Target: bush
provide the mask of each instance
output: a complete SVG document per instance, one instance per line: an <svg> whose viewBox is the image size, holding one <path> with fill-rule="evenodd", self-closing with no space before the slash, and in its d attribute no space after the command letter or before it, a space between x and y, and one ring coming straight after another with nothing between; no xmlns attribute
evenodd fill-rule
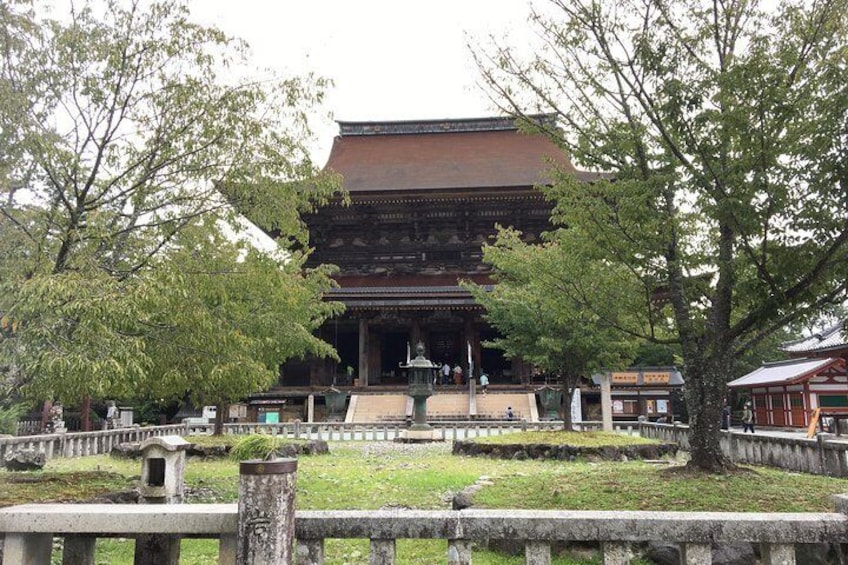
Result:
<svg viewBox="0 0 848 565"><path fill-rule="evenodd" d="M21 416L25 411L24 406L20 405L4 406L0 404L0 434L8 434L13 435L16 433L17 423Z"/></svg>
<svg viewBox="0 0 848 565"><path fill-rule="evenodd" d="M251 434L239 440L233 447L230 452L230 458L236 461L240 461L254 459L264 459L268 458L283 446L284 442L283 438L266 434Z"/></svg>

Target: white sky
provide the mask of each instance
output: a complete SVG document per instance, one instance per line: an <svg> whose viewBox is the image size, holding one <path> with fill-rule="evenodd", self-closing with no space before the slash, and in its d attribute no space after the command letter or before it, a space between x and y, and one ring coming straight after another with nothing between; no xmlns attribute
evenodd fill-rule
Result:
<svg viewBox="0 0 848 565"><path fill-rule="evenodd" d="M274 68L287 74L302 74L309 72L332 79L335 84L329 92L323 114L316 114L315 129L317 136L313 158L318 165L325 163L337 127L332 120L355 121L430 119L489 116L497 113L478 85L477 75L467 44L486 42L490 33L517 46L527 34L528 1L522 0L192 0L190 7L195 21L217 26L230 35L244 39L252 46L254 62L257 66Z"/></svg>

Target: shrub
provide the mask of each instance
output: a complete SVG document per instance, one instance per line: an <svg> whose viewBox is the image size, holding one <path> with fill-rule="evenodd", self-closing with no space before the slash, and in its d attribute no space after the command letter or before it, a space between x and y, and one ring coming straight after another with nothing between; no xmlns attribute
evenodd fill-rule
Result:
<svg viewBox="0 0 848 565"><path fill-rule="evenodd" d="M13 435L16 433L17 423L20 417L25 411L24 407L21 405L6 406L0 405L0 434L8 434Z"/></svg>
<svg viewBox="0 0 848 565"><path fill-rule="evenodd" d="M233 447L230 452L230 458L236 461L255 459L265 459L275 452L285 443L283 438L266 434L251 434L239 440Z"/></svg>

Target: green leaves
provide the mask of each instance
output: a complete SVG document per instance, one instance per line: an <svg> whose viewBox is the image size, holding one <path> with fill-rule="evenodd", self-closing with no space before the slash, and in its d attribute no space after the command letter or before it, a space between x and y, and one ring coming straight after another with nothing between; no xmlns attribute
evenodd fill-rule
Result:
<svg viewBox="0 0 848 565"><path fill-rule="evenodd" d="M495 244L484 246L484 261L496 268L497 284L490 290L478 285L464 284L486 311L485 317L504 336L486 345L500 349L510 358L520 358L538 367L543 371L560 377L569 393L577 384L580 378L589 378L593 372L606 368L626 366L633 357L636 344L619 329L628 315L626 305L615 294L615 302L608 300L619 289L613 284L614 270L603 265L566 252L557 242L536 245L526 244L516 230L501 229Z"/></svg>
<svg viewBox="0 0 848 565"><path fill-rule="evenodd" d="M600 284L569 291L582 307L610 321L609 304L629 314L613 321L622 332L656 341L672 340L681 343L693 429L693 462L706 468L721 460L716 425L732 361L788 323L806 319L848 298L848 223L848 88L844 79L848 65L848 1L834 0L813 3L791 0L774 6L741 0L716 3L698 0L603 3L577 0L553 3L533 16L544 45L528 62L514 59L504 45L493 45L493 56L477 56L486 82L505 111L522 117L528 108L557 115L561 128L544 131L580 165L607 175L590 183L579 182L563 171L546 193L555 203L554 221L560 226L549 240L559 246L560 261L579 282L584 271L598 270Z"/></svg>
<svg viewBox="0 0 848 565"><path fill-rule="evenodd" d="M306 240L300 215L340 190L335 176L318 174L304 147L310 132L305 116L322 98L326 80L313 77L279 77L257 72L241 81L233 70L246 65L246 46L215 29L191 23L185 3L175 0L148 2L78 2L70 15L52 20L40 2L20 2L0 7L4 32L0 36L0 187L7 203L0 210L0 314L10 322L0 335L0 366L26 394L72 402L86 396L181 398L189 391L203 404L231 400L275 382L279 364L294 355L333 355L332 348L311 334L338 305L322 302L321 293L330 284L325 270L302 273L303 256L286 250L289 243ZM241 231L238 212L249 215L265 229L279 236L280 249L265 255L230 235Z"/></svg>

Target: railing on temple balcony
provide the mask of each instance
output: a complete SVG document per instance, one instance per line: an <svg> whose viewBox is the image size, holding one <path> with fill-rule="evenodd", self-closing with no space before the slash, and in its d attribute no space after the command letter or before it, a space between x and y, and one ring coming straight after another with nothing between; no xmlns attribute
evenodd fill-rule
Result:
<svg viewBox="0 0 848 565"><path fill-rule="evenodd" d="M440 539L445 541L444 564L462 565L471 563L473 548L493 539L523 540L527 565L549 565L553 543L570 541L599 542L605 565L623 565L629 562L633 544L655 540L679 543L682 565L710 564L712 544L748 542L760 544L762 565L796 564L794 544L821 543L839 544L848 542L848 517L843 513L739 513L691 512L468 510L456 511L297 511L294 516L295 548L292 558L282 564L323 565L325 539L351 538L370 539L370 564L393 565L397 560L395 544L398 539ZM66 563L94 564L94 545L97 537L133 537L140 534L165 534L219 539L219 564L255 563L237 559L239 513L237 504L131 505L21 505L0 510L0 532L6 532L3 565L25 563L49 565L53 536L63 536ZM837 509L848 509L848 495L835 496Z"/></svg>

